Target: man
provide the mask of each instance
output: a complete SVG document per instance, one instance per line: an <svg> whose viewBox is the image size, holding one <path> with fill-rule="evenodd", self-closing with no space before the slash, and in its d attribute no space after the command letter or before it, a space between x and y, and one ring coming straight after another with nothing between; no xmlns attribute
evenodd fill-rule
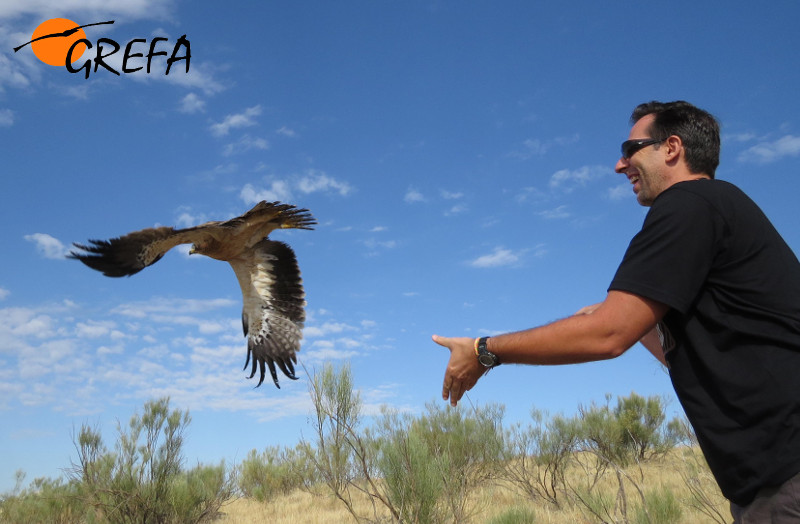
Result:
<svg viewBox="0 0 800 524"><path fill-rule="evenodd" d="M441 394L454 406L488 369L498 364L568 364L618 357L639 340L667 367L677 394L722 491L730 501L736 522L800 522L800 285L800 262L758 207L734 185L714 179L719 157L719 125L712 115L683 101L669 103L651 102L636 107L631 118L632 127L615 170L628 178L639 203L650 208L641 231L633 238L602 303L582 309L578 314L545 326L489 338L447 338L434 335L433 340L451 351Z"/></svg>

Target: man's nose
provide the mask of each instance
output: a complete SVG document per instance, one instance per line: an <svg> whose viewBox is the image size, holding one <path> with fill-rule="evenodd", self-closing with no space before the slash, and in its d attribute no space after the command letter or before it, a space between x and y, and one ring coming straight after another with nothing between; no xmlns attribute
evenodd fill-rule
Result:
<svg viewBox="0 0 800 524"><path fill-rule="evenodd" d="M615 168L615 172L620 173L624 173L630 165L627 159L623 157L620 157L620 158L616 164Z"/></svg>

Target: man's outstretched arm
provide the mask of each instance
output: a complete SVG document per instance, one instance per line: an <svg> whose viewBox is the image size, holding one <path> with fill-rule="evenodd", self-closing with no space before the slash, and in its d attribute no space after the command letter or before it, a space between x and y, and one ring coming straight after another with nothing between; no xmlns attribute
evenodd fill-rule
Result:
<svg viewBox="0 0 800 524"><path fill-rule="evenodd" d="M589 314L579 314L536 328L492 337L487 342L487 349L498 357L499 362L506 364L523 364L550 365L579 363L614 358L620 355L651 331L668 310L666 305L627 292L611 291L603 302ZM474 348L474 339L465 337L451 338L434 335L432 340L450 350L451 354L444 378L442 396L455 406L465 392L471 389L486 370L477 360Z"/></svg>

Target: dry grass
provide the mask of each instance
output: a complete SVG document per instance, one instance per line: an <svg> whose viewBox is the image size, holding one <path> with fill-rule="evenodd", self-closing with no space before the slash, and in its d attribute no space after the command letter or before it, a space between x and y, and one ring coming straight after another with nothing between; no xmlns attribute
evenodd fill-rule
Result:
<svg viewBox="0 0 800 524"><path fill-rule="evenodd" d="M236 499L223 507L224 516L218 522L226 524L252 524L268 522L276 524L319 524L355 522L341 503L326 493L314 495L299 490L290 495L279 497L270 502L260 503L250 499ZM689 503L690 494L682 473L687 471L687 460L692 461L699 456L686 456L686 448L676 451L663 458L649 462L641 467L630 467L624 471L633 480L624 482L628 508L628 516L632 522L636 509L641 503L637 485L645 492L662 487L671 490L681 504L682 515L679 524L715 523L713 519L691 507ZM498 484L488 486L470 498L474 517L471 522L486 523L514 508L532 509L537 523L558 524L592 523L598 521L578 504L568 504L563 510L539 501L534 502L522 497L511 485ZM722 514L728 516L727 504L710 477L705 477L703 485ZM607 473L599 486L605 492L615 498L619 487L614 473ZM588 482L589 476L576 466L570 473L570 484L577 487ZM357 511L363 515L372 515L372 508L365 496L358 504Z"/></svg>

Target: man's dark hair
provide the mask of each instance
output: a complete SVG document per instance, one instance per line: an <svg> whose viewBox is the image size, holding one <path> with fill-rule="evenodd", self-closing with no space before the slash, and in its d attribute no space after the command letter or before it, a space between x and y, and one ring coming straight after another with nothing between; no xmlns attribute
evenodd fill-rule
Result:
<svg viewBox="0 0 800 524"><path fill-rule="evenodd" d="M714 179L716 168L719 164L720 144L720 130L718 121L709 113L685 101L677 101L665 103L654 101L641 104L635 108L631 116L632 124L648 114L653 114L655 118L649 129L650 136L655 139L664 140L673 135L679 136L683 143L686 161L691 172L697 174L705 173Z"/></svg>

